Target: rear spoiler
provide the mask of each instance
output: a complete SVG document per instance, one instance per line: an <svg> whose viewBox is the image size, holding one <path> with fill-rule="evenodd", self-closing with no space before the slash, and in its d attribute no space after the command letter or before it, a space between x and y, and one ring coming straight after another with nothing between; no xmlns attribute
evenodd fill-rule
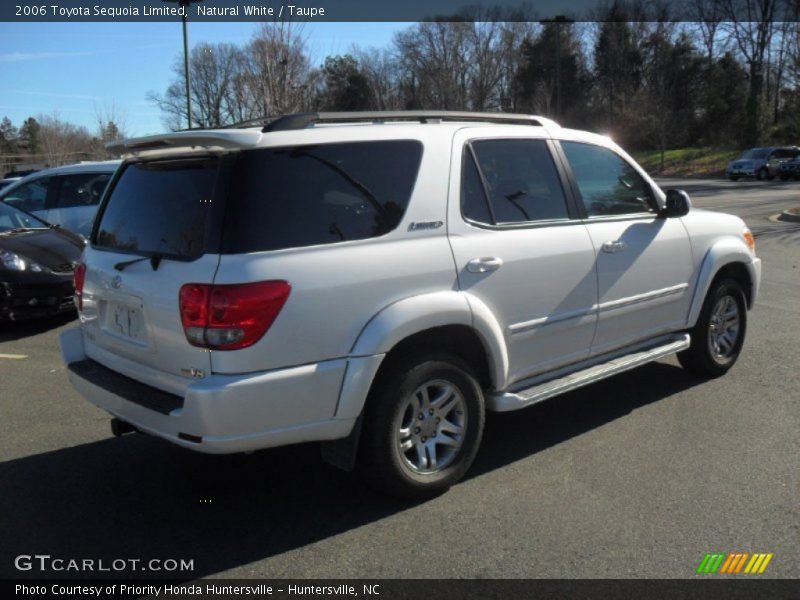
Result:
<svg viewBox="0 0 800 600"><path fill-rule="evenodd" d="M106 147L108 151L118 156L128 156L150 151L176 149L182 148L189 149L236 149L252 147L261 139L262 133L258 130L191 130L115 141L107 143Z"/></svg>

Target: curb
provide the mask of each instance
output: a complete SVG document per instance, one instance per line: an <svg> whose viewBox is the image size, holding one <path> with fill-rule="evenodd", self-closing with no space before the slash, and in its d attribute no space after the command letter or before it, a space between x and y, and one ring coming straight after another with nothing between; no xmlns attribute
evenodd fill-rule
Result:
<svg viewBox="0 0 800 600"><path fill-rule="evenodd" d="M782 212L777 218L781 221L796 222L800 222L800 208L794 208Z"/></svg>

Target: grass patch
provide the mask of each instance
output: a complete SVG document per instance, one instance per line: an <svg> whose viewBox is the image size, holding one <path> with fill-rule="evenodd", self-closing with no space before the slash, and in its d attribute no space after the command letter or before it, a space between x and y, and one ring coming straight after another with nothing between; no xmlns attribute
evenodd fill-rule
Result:
<svg viewBox="0 0 800 600"><path fill-rule="evenodd" d="M664 168L661 170L661 153L657 150L631 153L637 161L649 174L668 177L673 176L687 177L696 176L723 176L728 163L741 155L742 150L734 150L705 147L701 148L683 148L666 150L664 157Z"/></svg>

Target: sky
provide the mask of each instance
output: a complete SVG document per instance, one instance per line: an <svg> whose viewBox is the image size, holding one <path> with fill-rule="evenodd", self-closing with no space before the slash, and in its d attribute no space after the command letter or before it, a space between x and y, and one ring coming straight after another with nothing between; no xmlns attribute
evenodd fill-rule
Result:
<svg viewBox="0 0 800 600"><path fill-rule="evenodd" d="M112 108L124 117L125 132L133 136L163 132L162 113L145 97L149 91L163 94L172 77L172 66L177 57L183 57L181 23L14 23L2 22L0 28L0 118L7 116L18 128L28 116L55 113L62 119L95 131L98 112L107 112ZM345 53L355 44L364 47L386 47L395 32L409 26L402 23L341 23L307 23L304 28L313 64L321 64L327 55ZM189 23L190 46L201 42L246 44L256 28L256 23Z"/></svg>

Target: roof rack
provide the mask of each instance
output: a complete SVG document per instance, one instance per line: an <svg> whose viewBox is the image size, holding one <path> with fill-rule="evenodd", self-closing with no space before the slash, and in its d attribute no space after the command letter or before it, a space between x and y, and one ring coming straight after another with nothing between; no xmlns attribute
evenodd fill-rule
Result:
<svg viewBox="0 0 800 600"><path fill-rule="evenodd" d="M521 114L477 112L409 110L407 111L374 111L352 112L312 112L291 114L280 117L268 123L263 127L262 132L272 132L304 129L314 124L336 124L365 122L382 123L388 121L415 121L421 123L437 123L445 121L455 121L486 122L496 124L516 124L547 127L558 127L557 123L549 119L537 116Z"/></svg>

